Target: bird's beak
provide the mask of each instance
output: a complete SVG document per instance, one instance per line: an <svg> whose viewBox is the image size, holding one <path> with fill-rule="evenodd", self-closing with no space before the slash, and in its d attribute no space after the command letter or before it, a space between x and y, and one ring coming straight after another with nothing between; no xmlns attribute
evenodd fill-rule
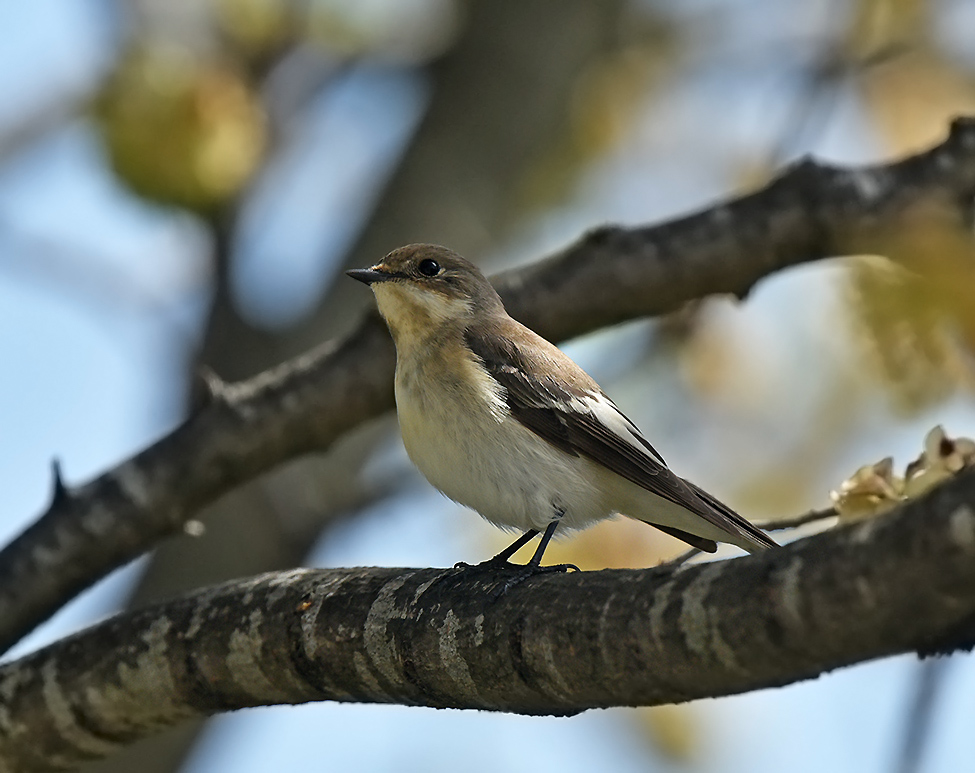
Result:
<svg viewBox="0 0 975 773"><path fill-rule="evenodd" d="M368 285L379 282L388 281L395 278L395 275L383 271L375 267L366 269L352 269L345 272L350 277Z"/></svg>

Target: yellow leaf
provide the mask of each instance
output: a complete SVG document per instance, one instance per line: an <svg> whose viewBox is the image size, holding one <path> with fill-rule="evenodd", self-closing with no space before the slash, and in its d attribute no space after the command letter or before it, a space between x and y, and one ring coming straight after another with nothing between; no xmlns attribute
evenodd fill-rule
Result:
<svg viewBox="0 0 975 773"><path fill-rule="evenodd" d="M838 491L832 491L830 495L839 516L839 522L850 522L864 520L889 511L904 500L904 485L902 479L893 474L893 457L887 457L877 463L859 468L851 477L843 482Z"/></svg>
<svg viewBox="0 0 975 773"><path fill-rule="evenodd" d="M240 191L260 163L266 140L265 120L260 101L242 75L226 63L199 59L182 50L156 43L146 43L127 52L98 100L97 113L108 153L116 173L138 194L153 200L197 210L209 210Z"/></svg>
<svg viewBox="0 0 975 773"><path fill-rule="evenodd" d="M907 466L905 477L905 493L908 498L918 497L954 475L963 468L975 466L975 441L965 437L953 439L948 437L939 424L927 433L925 438L924 449L921 455Z"/></svg>

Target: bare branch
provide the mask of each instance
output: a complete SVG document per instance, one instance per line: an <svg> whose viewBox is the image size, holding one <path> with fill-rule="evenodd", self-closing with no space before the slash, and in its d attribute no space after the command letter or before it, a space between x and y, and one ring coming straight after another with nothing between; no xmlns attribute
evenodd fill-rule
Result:
<svg viewBox="0 0 975 773"><path fill-rule="evenodd" d="M845 169L804 161L763 189L685 218L650 227L597 229L560 253L527 268L500 276L497 283L511 314L555 341L628 319L672 310L683 302L716 292L744 296L759 279L789 266L836 255L886 251L890 234L907 214L968 222L975 188L975 119L956 119L944 144L893 164ZM243 383L229 386L168 436L115 469L55 500L45 514L0 554L0 645L6 649L79 591L181 527L200 508L241 483L297 455L327 448L344 432L392 407L393 350L381 321L370 315L348 336Z"/></svg>
<svg viewBox="0 0 975 773"><path fill-rule="evenodd" d="M743 299L758 281L783 269L824 258L860 254L886 254L908 215L943 226L945 217L963 227L971 222L975 182L975 118L956 118L944 143L896 163L859 167L836 167L804 159L757 192L726 201L686 217L652 226L630 228L611 226L594 230L563 251L528 267L501 275L496 283L512 316L553 340L562 340L601 327L640 317L672 311L686 301L714 294L731 294Z"/></svg>
<svg viewBox="0 0 975 773"><path fill-rule="evenodd" d="M542 576L496 597L494 592L507 578L505 570L449 569L298 569L212 587L171 602L121 615L0 668L0 769L7 772L63 768L110 753L134 739L185 719L249 706L327 700L484 709L533 714L570 714L593 707L657 705L784 685L864 660L913 651L930 654L970 648L975 640L975 473L969 471L919 500L871 521L829 531L759 555L666 571L613 570Z"/></svg>

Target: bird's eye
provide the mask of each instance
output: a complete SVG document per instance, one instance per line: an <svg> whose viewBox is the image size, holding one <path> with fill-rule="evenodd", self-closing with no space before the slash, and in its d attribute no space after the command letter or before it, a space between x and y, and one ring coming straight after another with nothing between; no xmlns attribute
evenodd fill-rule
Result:
<svg viewBox="0 0 975 773"><path fill-rule="evenodd" d="M432 259L424 259L418 264L418 269L421 274L428 277L433 277L440 273L441 267L438 262Z"/></svg>

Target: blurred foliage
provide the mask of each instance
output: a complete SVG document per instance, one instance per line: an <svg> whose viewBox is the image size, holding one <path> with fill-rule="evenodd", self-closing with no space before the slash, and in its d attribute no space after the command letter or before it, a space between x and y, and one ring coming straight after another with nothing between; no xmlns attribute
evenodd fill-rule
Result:
<svg viewBox="0 0 975 773"><path fill-rule="evenodd" d="M259 55L276 49L294 36L297 19L297 4L280 0L216 0L215 5L216 21L226 36L243 51L253 56Z"/></svg>
<svg viewBox="0 0 975 773"><path fill-rule="evenodd" d="M849 20L841 35L841 48L846 58L851 61L865 61L880 52L921 38L930 33L929 0L857 0L850 4Z"/></svg>
<svg viewBox="0 0 975 773"><path fill-rule="evenodd" d="M138 194L153 201L199 211L211 210L240 193L261 162L266 140L265 118L261 104L251 85L236 68L224 61L195 56L175 46L144 41L130 49L122 56L96 104L96 115L114 171Z"/></svg>
<svg viewBox="0 0 975 773"><path fill-rule="evenodd" d="M975 80L970 73L959 70L956 64L948 61L935 49L919 48L879 64L859 81L863 99L874 118L874 124L888 146L888 153L896 154L919 151L941 140L950 120L956 116L975 112Z"/></svg>
<svg viewBox="0 0 975 773"><path fill-rule="evenodd" d="M874 124L887 142L889 152L902 153L920 150L940 140L949 120L956 115L975 111L975 79L944 54L934 31L935 4L927 0L860 0L855 4L845 43L848 54L854 60L865 61L881 57L877 65L861 72L857 81L864 103L874 119Z"/></svg>
<svg viewBox="0 0 975 773"><path fill-rule="evenodd" d="M455 39L463 5L452 0L412 0L406 4L398 0L371 0L367 2L350 2L346 0L210 0L214 7L215 20L226 39L245 54L259 57L286 47L310 44L336 58L371 58L411 63L425 62L444 52Z"/></svg>
<svg viewBox="0 0 975 773"><path fill-rule="evenodd" d="M698 712L693 705L684 704L635 709L633 713L638 729L644 733L656 751L677 762L688 763L694 760L701 748L701 731Z"/></svg>
<svg viewBox="0 0 975 773"><path fill-rule="evenodd" d="M536 161L517 193L518 206L524 211L553 206L571 192L582 170L623 143L653 100L656 92L674 72L677 58L682 50L678 27L646 11L639 14L631 14L632 22L627 36L629 43L617 51L592 63L576 85L570 113L564 131L555 138L548 151Z"/></svg>
<svg viewBox="0 0 975 773"><path fill-rule="evenodd" d="M465 4L450 0L415 0L405 3L400 0L377 0L354 2L346 0L310 0L304 4L307 9L304 32L308 40L342 57L371 57L381 60L414 63L429 61L447 50L455 38Z"/></svg>
<svg viewBox="0 0 975 773"><path fill-rule="evenodd" d="M850 307L859 333L857 339L865 349L864 364L873 370L889 393L897 410L912 414L952 394L960 387L972 388L975 350L975 303L971 297L975 283L975 247L970 234L959 225L939 222L938 212L908 217L896 233L889 234L888 258L866 257L852 261L849 272Z"/></svg>

